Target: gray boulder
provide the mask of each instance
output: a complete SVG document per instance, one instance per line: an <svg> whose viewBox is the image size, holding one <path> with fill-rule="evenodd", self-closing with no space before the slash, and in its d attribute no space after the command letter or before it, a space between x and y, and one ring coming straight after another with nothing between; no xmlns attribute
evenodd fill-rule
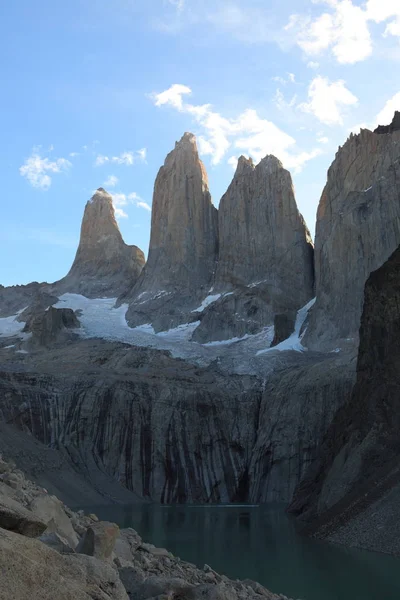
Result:
<svg viewBox="0 0 400 600"><path fill-rule="evenodd" d="M60 500L54 496L50 496L46 494L37 497L32 501L29 507L34 514L47 523L46 533L55 533L66 539L70 546L75 549L78 544L78 537L74 530L71 522L66 513Z"/></svg>
<svg viewBox="0 0 400 600"><path fill-rule="evenodd" d="M89 526L79 544L76 551L81 554L86 554L90 556L94 556L102 560L106 560L110 559L114 549L116 541L119 535L119 527L114 523L100 521Z"/></svg>
<svg viewBox="0 0 400 600"><path fill-rule="evenodd" d="M0 492L0 527L4 529L18 533L28 537L38 537L46 530L47 522L25 508L18 502L5 494Z"/></svg>

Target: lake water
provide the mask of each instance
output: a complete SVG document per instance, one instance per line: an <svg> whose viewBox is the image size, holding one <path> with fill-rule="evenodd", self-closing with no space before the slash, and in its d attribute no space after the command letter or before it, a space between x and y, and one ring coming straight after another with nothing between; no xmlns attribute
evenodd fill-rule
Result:
<svg viewBox="0 0 400 600"><path fill-rule="evenodd" d="M84 508L86 512L95 512L101 519L115 521L123 528L132 527L137 530L144 540L160 547L164 547L180 558L196 564L201 568L206 564L210 565L213 569L234 579L250 578L259 582L272 591L303 600L400 600L400 559L376 553L350 549L313 540L299 535L294 520L286 515L283 508L275 505L257 506L202 506L184 505L166 506L141 504L127 507L114 506Z"/></svg>

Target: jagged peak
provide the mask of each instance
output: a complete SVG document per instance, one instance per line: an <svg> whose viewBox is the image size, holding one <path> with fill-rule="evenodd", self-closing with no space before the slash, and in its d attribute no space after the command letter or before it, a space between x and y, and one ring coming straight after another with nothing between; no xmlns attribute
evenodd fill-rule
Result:
<svg viewBox="0 0 400 600"><path fill-rule="evenodd" d="M91 204L98 202L102 200L106 200L110 203L112 204L112 197L103 187L99 187L93 194L88 203Z"/></svg>
<svg viewBox="0 0 400 600"><path fill-rule="evenodd" d="M253 159L250 157L248 158L243 155L241 155L238 160L237 165L237 167L235 173L235 177L240 176L250 171L253 171L255 167L254 164Z"/></svg>
<svg viewBox="0 0 400 600"><path fill-rule="evenodd" d="M393 117L392 122L388 125L379 125L374 131L374 133L379 134L383 134L392 133L396 131L400 130L400 112L396 110Z"/></svg>
<svg viewBox="0 0 400 600"><path fill-rule="evenodd" d="M175 149L183 148L186 149L190 148L193 149L197 152L197 144L196 137L193 133L189 132L185 132L179 141L175 143Z"/></svg>
<svg viewBox="0 0 400 600"><path fill-rule="evenodd" d="M260 162L258 166L260 168L267 169L270 171L274 170L283 169L284 168L282 163L278 158L273 155L266 155Z"/></svg>

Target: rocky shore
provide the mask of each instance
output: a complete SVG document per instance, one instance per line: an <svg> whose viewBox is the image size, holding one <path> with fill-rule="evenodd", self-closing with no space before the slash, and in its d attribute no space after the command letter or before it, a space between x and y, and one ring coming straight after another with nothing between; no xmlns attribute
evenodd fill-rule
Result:
<svg viewBox="0 0 400 600"><path fill-rule="evenodd" d="M46 490L27 479L14 463L5 461L0 455L0 600L227 600L287 600L285 596L273 594L258 583L249 580L235 581L217 573L207 564L201 569L172 555L168 550L156 547L143 541L136 531L129 529L120 530L117 524L99 521L95 514L85 515L83 511L74 512Z"/></svg>

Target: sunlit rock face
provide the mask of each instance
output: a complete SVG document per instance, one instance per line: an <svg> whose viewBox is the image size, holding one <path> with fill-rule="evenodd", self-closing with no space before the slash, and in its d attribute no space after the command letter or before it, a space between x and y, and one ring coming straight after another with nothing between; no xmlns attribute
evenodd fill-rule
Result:
<svg viewBox="0 0 400 600"><path fill-rule="evenodd" d="M251 159L240 157L235 175L219 206L219 252L213 292L229 293L203 313L200 324L193 337L198 341L207 341L237 337L258 332L267 325L272 325L276 314L286 314L293 320L293 314L313 297L314 272L313 257L313 246L309 232L302 217L297 208L291 176L278 159L269 154L256 167Z"/></svg>
<svg viewBox="0 0 400 600"><path fill-rule="evenodd" d="M112 198L103 188L99 188L86 205L82 222L79 246L72 266L67 276L59 282L53 285L57 293L70 292L80 293L88 297L107 296L116 297L138 279L145 262L144 254L138 247L125 244L116 221Z"/></svg>
<svg viewBox="0 0 400 600"><path fill-rule="evenodd" d="M400 133L395 126L388 126L373 132L364 129L357 135L351 135L343 147L339 148L334 161L328 172L328 179L318 207L315 243L316 292L317 298L306 337L306 342L310 348L325 349L353 342L357 343L363 300L364 285L370 273L384 263L400 242Z"/></svg>
<svg viewBox="0 0 400 600"><path fill-rule="evenodd" d="M212 283L218 248L218 233L217 210L212 203L208 187L207 174L198 154L195 136L187 132L167 157L157 176L154 189L150 242L148 260L139 281L125 297L132 304L128 313L128 319L131 324L151 322L158 329L168 328L181 322L182 312L195 308L198 300L202 295L206 295Z"/></svg>

